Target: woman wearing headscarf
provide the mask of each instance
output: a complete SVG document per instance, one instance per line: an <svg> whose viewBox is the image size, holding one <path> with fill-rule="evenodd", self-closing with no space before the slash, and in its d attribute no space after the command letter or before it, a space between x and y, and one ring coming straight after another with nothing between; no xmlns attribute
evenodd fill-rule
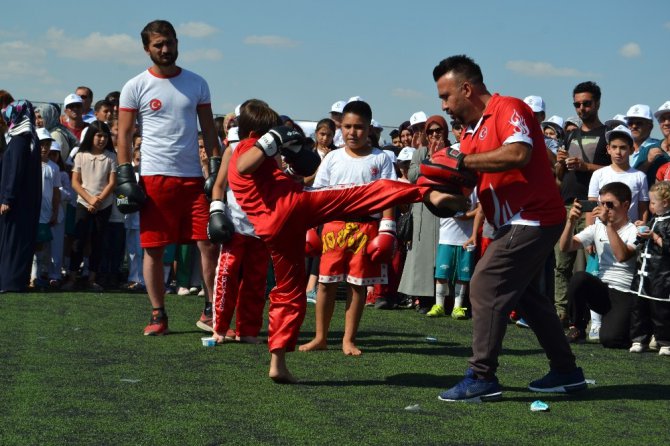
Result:
<svg viewBox="0 0 670 446"><path fill-rule="evenodd" d="M40 114L44 122L44 127L50 132L52 137L61 146L61 157L64 161L67 160L72 149L80 144L78 139L63 125L60 122L61 110L55 105L50 103L39 105L36 109Z"/></svg>
<svg viewBox="0 0 670 446"><path fill-rule="evenodd" d="M35 116L32 104L28 101L20 100L11 103L2 112L2 118L7 125L9 141L5 152L0 160L0 292L17 292L24 291L29 281L40 210L41 198L41 162L40 145L35 130Z"/></svg>
<svg viewBox="0 0 670 446"><path fill-rule="evenodd" d="M408 296L413 296L419 299L418 311L423 314L429 311L434 302L434 269L436 250L439 239L439 218L432 213L421 203L412 203L411 208L413 224L412 241L409 247L398 291ZM448 127L445 119L438 115L433 115L426 120L425 127L426 132L431 131L428 140L428 147L420 147L413 154L408 175L410 182L416 183L419 173L419 166L423 160L428 159L436 151L450 144L448 138ZM441 128L442 132L433 133L432 128Z"/></svg>

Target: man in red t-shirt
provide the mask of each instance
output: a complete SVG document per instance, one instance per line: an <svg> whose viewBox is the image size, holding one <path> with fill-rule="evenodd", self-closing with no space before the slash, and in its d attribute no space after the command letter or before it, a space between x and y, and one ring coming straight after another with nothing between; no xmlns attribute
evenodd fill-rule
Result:
<svg viewBox="0 0 670 446"><path fill-rule="evenodd" d="M541 392L569 392L583 389L587 386L581 369L577 367L551 300L540 292L539 280L545 262L561 234L565 221L565 210L552 174L541 129L529 107L521 100L489 93L478 65L466 55L448 57L436 66L433 73L443 110L464 124L460 142L461 153L450 152L456 167L478 171L478 197L487 220L496 230L495 237L476 267L472 278L470 295L473 315L473 353L465 379L438 397L445 401L483 401L500 399L503 393L496 377L498 361L510 311L517 308L536 334L550 361L550 372L544 377L530 383L529 389Z"/></svg>

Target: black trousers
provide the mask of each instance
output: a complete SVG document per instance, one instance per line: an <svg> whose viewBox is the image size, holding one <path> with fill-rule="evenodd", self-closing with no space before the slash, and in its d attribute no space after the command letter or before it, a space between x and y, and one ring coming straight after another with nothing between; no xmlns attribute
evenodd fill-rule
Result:
<svg viewBox="0 0 670 446"><path fill-rule="evenodd" d="M111 214L112 207L111 205L94 213L90 213L86 207L77 202L75 221L75 238L72 246L69 271L76 271L83 260L84 250L88 241L90 240L91 250L89 257L89 271L98 273L108 222Z"/></svg>
<svg viewBox="0 0 670 446"><path fill-rule="evenodd" d="M589 318L589 309L603 315L602 324L599 334L601 345L610 348L628 348L631 343L630 337L631 315L635 295L611 288L597 277L585 272L576 272L570 280L567 293L568 299L568 307L572 323L581 330L585 331Z"/></svg>
<svg viewBox="0 0 670 446"><path fill-rule="evenodd" d="M631 318L631 338L633 342L639 342L644 344L648 344L650 340L651 334L655 335L658 344L662 346L670 346L670 301L660 301L634 296L633 308Z"/></svg>

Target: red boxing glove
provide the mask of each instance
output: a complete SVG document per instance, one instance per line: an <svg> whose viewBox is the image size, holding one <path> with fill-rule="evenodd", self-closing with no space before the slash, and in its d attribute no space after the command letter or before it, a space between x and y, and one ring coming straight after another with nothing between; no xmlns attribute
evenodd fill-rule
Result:
<svg viewBox="0 0 670 446"><path fill-rule="evenodd" d="M396 222L389 218L384 218L380 221L378 234L374 239L370 240L366 248L366 252L370 257L371 261L377 263L390 263L397 249L396 226Z"/></svg>
<svg viewBox="0 0 670 446"><path fill-rule="evenodd" d="M306 231L305 254L308 257L317 257L321 255L322 251L322 242L316 230L313 228Z"/></svg>

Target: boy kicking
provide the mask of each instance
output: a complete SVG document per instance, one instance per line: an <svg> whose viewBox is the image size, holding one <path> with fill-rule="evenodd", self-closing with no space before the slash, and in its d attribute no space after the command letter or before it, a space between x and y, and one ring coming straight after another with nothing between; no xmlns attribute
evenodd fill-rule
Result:
<svg viewBox="0 0 670 446"><path fill-rule="evenodd" d="M310 176L317 170L320 159L305 142L300 134L286 127L281 127L278 114L261 100L248 100L240 107L239 130L241 141L231 158L228 174L228 181L239 204L254 225L256 233L267 245L274 265L276 284L269 297L269 333L268 344L271 355L269 377L280 384L297 382L286 367L285 354L295 349L299 332L306 310L304 251L305 235L308 228L346 217L360 217L378 212L400 203L424 201L440 209L464 210L466 206L466 198L433 190L428 186L420 186L389 180L379 180L365 185L341 186L316 190L305 189L291 175ZM279 158L280 153L288 165L287 174L280 169Z"/></svg>

